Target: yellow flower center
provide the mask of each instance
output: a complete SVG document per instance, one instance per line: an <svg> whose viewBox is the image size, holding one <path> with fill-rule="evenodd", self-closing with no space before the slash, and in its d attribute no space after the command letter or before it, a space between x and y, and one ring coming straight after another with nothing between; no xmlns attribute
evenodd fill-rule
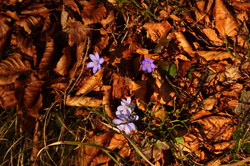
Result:
<svg viewBox="0 0 250 166"><path fill-rule="evenodd" d="M96 61L94 61L94 64L97 65L99 63Z"/></svg>
<svg viewBox="0 0 250 166"><path fill-rule="evenodd" d="M150 63L146 62L145 66L146 64L146 66L150 66Z"/></svg>

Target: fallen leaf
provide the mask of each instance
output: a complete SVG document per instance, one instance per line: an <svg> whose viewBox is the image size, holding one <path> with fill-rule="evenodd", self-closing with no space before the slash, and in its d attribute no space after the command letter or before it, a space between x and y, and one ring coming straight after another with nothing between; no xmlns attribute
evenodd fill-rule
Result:
<svg viewBox="0 0 250 166"><path fill-rule="evenodd" d="M206 60L209 61L214 60L218 61L219 60L230 59L235 60L235 59L229 52L225 51L196 51L197 54L202 57Z"/></svg>
<svg viewBox="0 0 250 166"><path fill-rule="evenodd" d="M103 3L99 3L95 0L92 0L88 1L80 1L80 4L83 5L83 8L81 12L82 19L85 25L87 25L97 23L101 21L101 20L105 18L106 14L106 9ZM94 13L96 14L93 14Z"/></svg>
<svg viewBox="0 0 250 166"><path fill-rule="evenodd" d="M113 87L106 85L102 87L103 93L104 93L103 98L102 105L104 106L104 110L106 114L109 118L114 119L114 113L112 112L111 101L111 88Z"/></svg>
<svg viewBox="0 0 250 166"><path fill-rule="evenodd" d="M104 73L104 68L100 70L96 73L88 78L86 78L83 82L81 87L79 87L78 92L77 90L76 95L84 94L87 93L92 90L97 86L101 84L102 83L101 79L102 81L103 71Z"/></svg>
<svg viewBox="0 0 250 166"><path fill-rule="evenodd" d="M53 59L54 51L54 39L53 39L49 37L46 42L45 51L41 60L38 67L38 72L39 70L38 74L39 78L44 78L47 74L49 71L50 66Z"/></svg>
<svg viewBox="0 0 250 166"><path fill-rule="evenodd" d="M0 85L7 85L13 83L20 75L25 74L26 74L30 73L31 70L30 66L26 65L22 59L21 55L17 53L13 55L8 57L7 59L1 61L0 66Z"/></svg>
<svg viewBox="0 0 250 166"><path fill-rule="evenodd" d="M4 48L6 42L10 33L11 28L9 24L11 20L11 19L2 15L0 15L0 51L1 53Z"/></svg>
<svg viewBox="0 0 250 166"><path fill-rule="evenodd" d="M230 37L237 35L238 25L238 24L234 17L228 9L225 4L223 0L215 0L215 3L213 11L214 11L213 14L215 21L215 26L216 28L219 32L221 36L222 37L224 37L226 35Z"/></svg>
<svg viewBox="0 0 250 166"><path fill-rule="evenodd" d="M102 100L91 97L81 96L76 96L70 97L72 96L67 96L66 101L66 105L70 106L81 107L85 106L88 107L97 107L101 106L102 102Z"/></svg>
<svg viewBox="0 0 250 166"><path fill-rule="evenodd" d="M147 85L146 81L130 81L129 86L129 88L131 92L131 94L134 94L136 99L136 103L138 108L145 111L146 109L147 111L146 100L146 93L147 95L146 91L147 91L146 85Z"/></svg>
<svg viewBox="0 0 250 166"><path fill-rule="evenodd" d="M67 47L63 48L62 53L63 51L63 56L61 57L57 63L56 68L54 68L54 71L58 74L64 76L68 73L68 69L71 63L71 48L69 46L65 46Z"/></svg>
<svg viewBox="0 0 250 166"><path fill-rule="evenodd" d="M0 107L6 110L7 109L11 108L11 107L16 105L17 103L17 101L15 95L14 89L8 88L10 87L0 86Z"/></svg>
<svg viewBox="0 0 250 166"><path fill-rule="evenodd" d="M164 20L164 21L158 23L154 23L148 22L143 25L143 28L145 28L147 32L147 37L151 39L151 40L155 42L166 36L169 31L171 28L171 26L168 21Z"/></svg>
<svg viewBox="0 0 250 166"><path fill-rule="evenodd" d="M39 16L30 16L26 17L15 22L18 25L24 28L25 31L29 34L31 34L32 31L37 28L43 25L43 21L41 17Z"/></svg>
<svg viewBox="0 0 250 166"><path fill-rule="evenodd" d="M194 52L192 47L189 43L185 37L182 32L174 32L176 38L179 43L180 41L179 45L183 48L183 50L190 54L190 56L194 57L192 56L194 56L193 54Z"/></svg>

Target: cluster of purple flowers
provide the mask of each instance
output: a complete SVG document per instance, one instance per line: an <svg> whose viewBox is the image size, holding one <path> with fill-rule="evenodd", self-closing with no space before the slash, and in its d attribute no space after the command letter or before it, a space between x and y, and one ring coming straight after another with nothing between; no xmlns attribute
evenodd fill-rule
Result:
<svg viewBox="0 0 250 166"><path fill-rule="evenodd" d="M95 73L99 70L101 69L101 65L104 61L104 59L99 56L98 52L93 53L95 54L90 54L89 56L92 61L93 62L89 62L86 67L88 68L92 68L93 69L93 73ZM151 71L156 68L155 64L154 64L152 59L146 58L141 62L142 68L142 70L147 72L149 73L153 72Z"/></svg>
<svg viewBox="0 0 250 166"><path fill-rule="evenodd" d="M116 113L117 119L113 119L112 122L117 125L116 127L121 131L125 131L126 134L130 134L131 131L136 130L136 125L132 122L135 121L139 119L139 117L138 115L134 115L132 114L132 110L134 109L136 105L133 103L131 103L131 98L129 97L128 96L127 100L123 99L122 98L121 105L117 107L117 109Z"/></svg>

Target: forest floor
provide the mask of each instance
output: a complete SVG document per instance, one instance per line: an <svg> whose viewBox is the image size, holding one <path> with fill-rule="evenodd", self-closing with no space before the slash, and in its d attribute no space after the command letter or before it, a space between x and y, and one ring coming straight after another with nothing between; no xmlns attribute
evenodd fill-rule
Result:
<svg viewBox="0 0 250 166"><path fill-rule="evenodd" d="M63 166L74 165L84 166L111 165L189 166L250 165L250 37L249 33L250 23L250 2L246 0L86 0L0 0L0 165L59 165Z"/></svg>

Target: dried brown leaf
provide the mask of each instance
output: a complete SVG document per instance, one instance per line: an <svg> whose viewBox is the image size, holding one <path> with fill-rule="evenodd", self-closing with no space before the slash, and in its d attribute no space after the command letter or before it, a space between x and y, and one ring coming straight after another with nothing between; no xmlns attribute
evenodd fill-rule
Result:
<svg viewBox="0 0 250 166"><path fill-rule="evenodd" d="M1 61L0 66L0 85L7 85L12 83L22 74L29 73L31 69L29 66L24 63L20 54L15 54L11 56L10 56L6 59Z"/></svg>
<svg viewBox="0 0 250 166"><path fill-rule="evenodd" d="M35 76L31 75L31 82L27 84L26 83L26 87L24 90L23 101L24 107L20 109L24 109L22 111L26 113L32 117L35 118L39 118L40 116L39 112L43 105L42 101L43 101L42 89L44 82L45 81L42 81L38 80ZM22 99L21 100L22 102Z"/></svg>
<svg viewBox="0 0 250 166"><path fill-rule="evenodd" d="M232 14L231 14L229 10L226 6L223 0L215 0L214 13L213 13L215 21L215 26L216 28L219 32L222 37L223 37L226 35L230 37L237 35L238 25L238 24L236 20Z"/></svg>
<svg viewBox="0 0 250 166"><path fill-rule="evenodd" d="M159 23L154 23L148 22L143 25L144 29L145 28L147 32L147 37L151 39L151 40L155 42L161 39L166 36L169 31L171 28L171 26L168 21L165 20Z"/></svg>
<svg viewBox="0 0 250 166"><path fill-rule="evenodd" d="M8 109L13 106L17 104L17 102L13 88L12 90L9 88L4 86L0 86L0 107L4 109Z"/></svg>
<svg viewBox="0 0 250 166"><path fill-rule="evenodd" d="M83 8L81 12L82 19L84 23L84 25L87 25L97 23L101 21L102 19L106 17L106 9L103 3L99 3L95 0L93 0L87 1L83 0L79 2L82 6L83 4Z"/></svg>
<svg viewBox="0 0 250 166"><path fill-rule="evenodd" d="M225 51L196 51L197 54L202 57L206 60L209 61L214 60L218 61L219 60L230 59L235 60L235 59L229 52Z"/></svg>
<svg viewBox="0 0 250 166"><path fill-rule="evenodd" d="M4 48L5 44L8 38L11 28L9 24L11 20L9 18L2 15L0 15L0 53Z"/></svg>
<svg viewBox="0 0 250 166"><path fill-rule="evenodd" d="M51 9L46 8L45 5L47 4L43 3L34 3L30 5L26 8L27 9L21 11L21 14L26 14L35 15L43 13L46 13L50 11Z"/></svg>
<svg viewBox="0 0 250 166"><path fill-rule="evenodd" d="M33 58L34 64L35 66L37 62L37 60L36 49L34 45L33 44L33 39L30 37L24 36L19 32L15 33L13 33L11 37L11 45L13 45L13 48L18 50L20 52L32 58Z"/></svg>
<svg viewBox="0 0 250 166"><path fill-rule="evenodd" d="M16 5L16 4L18 0L0 0L0 4L1 3L8 5Z"/></svg>
<svg viewBox="0 0 250 166"><path fill-rule="evenodd" d="M183 48L183 50L190 54L190 56L193 56L194 51L193 50L192 46L190 45L185 37L182 32L175 32L175 34L174 32L175 36L178 41L179 43L180 41L179 45Z"/></svg>
<svg viewBox="0 0 250 166"><path fill-rule="evenodd" d="M101 154L103 153L100 154L94 158L90 164L90 166L95 166L100 165L105 166L109 166L109 163L108 162L112 159L110 157L105 154Z"/></svg>
<svg viewBox="0 0 250 166"><path fill-rule="evenodd" d="M213 45L218 46L222 46L223 45L223 41L219 38L218 37L218 36L215 30L211 28L206 28L202 29L203 33L205 33L205 35L211 40L209 41L213 43Z"/></svg>
<svg viewBox="0 0 250 166"><path fill-rule="evenodd" d="M97 107L101 106L102 102L102 100L91 97L81 96L76 96L70 97L72 96L67 96L66 103L66 105L71 106L81 107L85 106L90 107Z"/></svg>
<svg viewBox="0 0 250 166"><path fill-rule="evenodd" d="M80 146L78 150L78 157L79 161L78 165L87 166L89 166L92 161L97 155L100 151L100 148L92 146ZM107 143L111 135L110 133L104 133L106 134L97 135L93 135L91 138L95 143L96 144L100 146L105 146ZM89 143L92 143L90 140Z"/></svg>
<svg viewBox="0 0 250 166"><path fill-rule="evenodd" d="M24 28L24 29L28 34L32 34L31 33L34 29L39 27L43 25L43 22L41 17L39 16L29 16L27 17L26 17L20 20L15 22L15 24L16 24Z"/></svg>
<svg viewBox="0 0 250 166"><path fill-rule="evenodd" d="M69 46L65 46L67 47L63 48L62 53L63 51L63 55L57 63L56 68L54 68L54 71L58 74L64 76L68 73L68 69L70 64L71 64L71 48Z"/></svg>
<svg viewBox="0 0 250 166"><path fill-rule="evenodd" d="M146 81L130 81L129 86L129 88L131 92L131 94L134 94L135 95L137 107L142 110L147 110L146 101L147 88L146 87L147 84Z"/></svg>
<svg viewBox="0 0 250 166"><path fill-rule="evenodd" d="M102 87L103 93L104 93L103 98L102 105L103 103L105 114L106 112L106 115L112 119L114 119L114 113L112 112L111 101L111 86L106 85Z"/></svg>
<svg viewBox="0 0 250 166"><path fill-rule="evenodd" d="M154 87L155 91L154 93L157 94L156 99L162 104L167 104L172 105L173 99L174 99L176 94L175 93L175 92L171 86L166 83L158 71L154 70L152 75L155 79L155 84L156 86Z"/></svg>
<svg viewBox="0 0 250 166"><path fill-rule="evenodd" d="M126 83L125 77L119 77L118 74L114 73L113 76L113 83L112 88L113 86L112 91L112 96L116 98L121 99L124 97L124 94Z"/></svg>
<svg viewBox="0 0 250 166"><path fill-rule="evenodd" d="M116 148L121 149L124 144L128 142L127 141L125 137L121 134L115 133L111 139L108 147L106 148L113 150L118 149Z"/></svg>
<svg viewBox="0 0 250 166"><path fill-rule="evenodd" d="M209 97L205 99L204 98L203 105L204 110L208 110L206 111L212 110L217 103L217 99L215 97L211 96Z"/></svg>
<svg viewBox="0 0 250 166"><path fill-rule="evenodd" d="M89 77L84 80L81 87L79 87L79 89L76 93L77 95L84 94L92 90L96 87L100 85L101 83L102 85L102 81L101 81L102 79L104 68L103 68L93 75Z"/></svg>
<svg viewBox="0 0 250 166"><path fill-rule="evenodd" d="M53 59L54 47L54 39L53 39L49 37L46 42L45 51L38 67L39 72L38 75L41 79L42 78L50 71L48 70L50 66Z"/></svg>

